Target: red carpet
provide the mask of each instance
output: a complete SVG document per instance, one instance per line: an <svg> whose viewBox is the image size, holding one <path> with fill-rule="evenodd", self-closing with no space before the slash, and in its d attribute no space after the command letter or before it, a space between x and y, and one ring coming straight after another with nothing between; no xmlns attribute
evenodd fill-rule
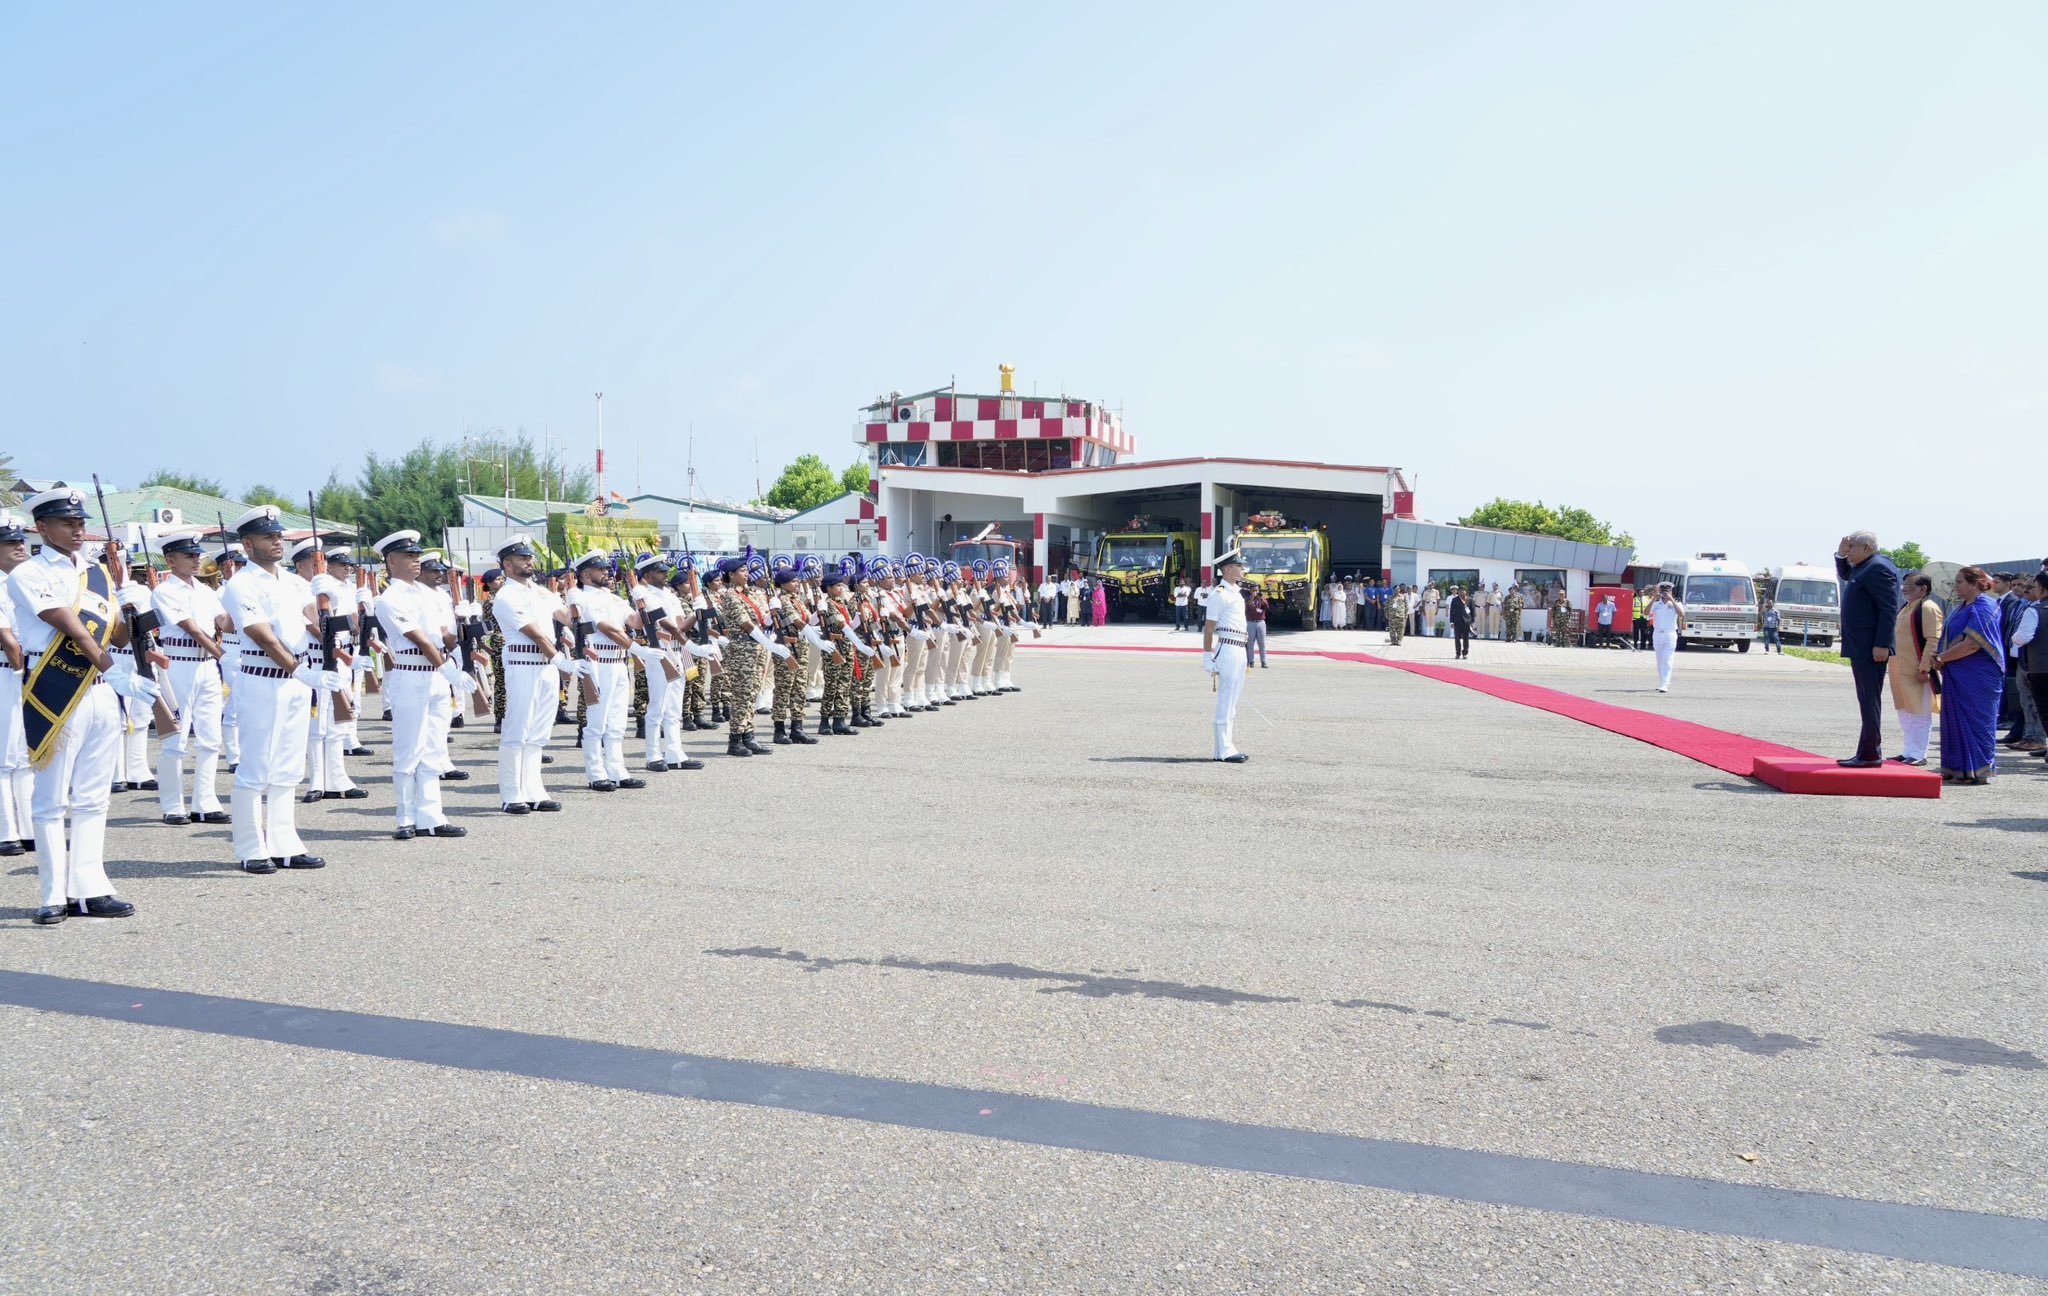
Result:
<svg viewBox="0 0 2048 1296"><path fill-rule="evenodd" d="M1332 660L1384 666L1485 693L1503 700L1543 710L1667 750L1740 777L1754 777L1785 792L1797 794L1940 798L1942 783L1938 773L1892 764L1872 769L1843 769L1831 759L1755 738L1463 668L1394 660L1367 653L1297 651L1274 655L1323 657ZM1197 652L1200 648L1057 644L1044 648L1142 652Z"/></svg>

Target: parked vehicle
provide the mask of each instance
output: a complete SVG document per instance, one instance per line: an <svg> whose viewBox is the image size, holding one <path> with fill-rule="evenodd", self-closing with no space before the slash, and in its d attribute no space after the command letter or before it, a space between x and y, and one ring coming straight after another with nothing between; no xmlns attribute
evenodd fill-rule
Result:
<svg viewBox="0 0 2048 1296"><path fill-rule="evenodd" d="M1754 582L1746 564L1729 559L1725 553L1701 552L1690 558L1664 562L1660 579L1672 581L1686 610L1686 624L1680 629L1679 650L1695 644L1720 646L1730 644L1745 654L1760 636L1757 597Z"/></svg>

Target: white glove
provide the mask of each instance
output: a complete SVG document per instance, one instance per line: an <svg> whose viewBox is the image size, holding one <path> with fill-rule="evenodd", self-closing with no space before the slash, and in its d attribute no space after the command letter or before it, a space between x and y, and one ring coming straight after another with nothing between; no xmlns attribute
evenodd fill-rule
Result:
<svg viewBox="0 0 2048 1296"><path fill-rule="evenodd" d="M340 690L343 686L343 675L337 671L321 670L316 672L314 687L318 690L324 692L332 692Z"/></svg>
<svg viewBox="0 0 2048 1296"><path fill-rule="evenodd" d="M931 635L921 627L912 627L908 632L910 637L915 640L922 642L928 641Z"/></svg>
<svg viewBox="0 0 2048 1296"><path fill-rule="evenodd" d="M154 702L162 690L155 682L144 678L135 673L132 661L117 658L115 665L102 676L119 695L136 701Z"/></svg>
<svg viewBox="0 0 2048 1296"><path fill-rule="evenodd" d="M806 623L800 632L800 637L823 653L829 653L833 651L832 645L817 628L814 624Z"/></svg>
<svg viewBox="0 0 2048 1296"><path fill-rule="evenodd" d="M473 677L465 673L458 673L451 682L457 696L465 698L479 691L480 686L478 681Z"/></svg>
<svg viewBox="0 0 2048 1296"><path fill-rule="evenodd" d="M641 645L636 644L630 646L629 650L633 656L650 665L656 664L666 660L666 655L658 650Z"/></svg>
<svg viewBox="0 0 2048 1296"><path fill-rule="evenodd" d="M879 653L883 658L893 660L896 654L893 646L885 643L879 646Z"/></svg>
<svg viewBox="0 0 2048 1296"><path fill-rule="evenodd" d="M729 638L721 634L713 637L713 642L714 646L721 648L730 642Z"/></svg>
<svg viewBox="0 0 2048 1296"><path fill-rule="evenodd" d="M452 685L466 677L457 660L452 657L446 657L437 669L437 673Z"/></svg>
<svg viewBox="0 0 2048 1296"><path fill-rule="evenodd" d="M580 673L577 667L579 663L567 653L558 652L551 660L556 669L567 678L576 678Z"/></svg>
<svg viewBox="0 0 2048 1296"><path fill-rule="evenodd" d="M693 642L686 646L691 656L699 660L717 660L721 656L717 644L698 644Z"/></svg>
<svg viewBox="0 0 2048 1296"><path fill-rule="evenodd" d="M1220 669L1217 654L1213 652L1205 652L1202 656L1202 662L1205 672L1213 675L1219 673Z"/></svg>
<svg viewBox="0 0 2048 1296"><path fill-rule="evenodd" d="M769 652L777 658L785 660L792 658L792 652L788 646L779 642L771 642L766 645Z"/></svg>

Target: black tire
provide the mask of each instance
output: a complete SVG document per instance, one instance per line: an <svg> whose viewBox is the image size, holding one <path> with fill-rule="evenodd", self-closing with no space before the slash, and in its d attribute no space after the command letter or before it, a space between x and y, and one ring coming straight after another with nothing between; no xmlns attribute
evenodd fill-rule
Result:
<svg viewBox="0 0 2048 1296"><path fill-rule="evenodd" d="M1737 643L1738 652L1745 654L1750 651L1751 645L1751 641L1747 640L1742 640Z"/></svg>

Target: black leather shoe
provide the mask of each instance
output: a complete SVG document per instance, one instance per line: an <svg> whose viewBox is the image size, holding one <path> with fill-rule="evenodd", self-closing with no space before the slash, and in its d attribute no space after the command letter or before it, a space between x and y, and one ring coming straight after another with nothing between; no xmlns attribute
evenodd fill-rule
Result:
<svg viewBox="0 0 2048 1296"><path fill-rule="evenodd" d="M600 780L589 784L590 790L609 793L618 790L619 783L609 780Z"/></svg>
<svg viewBox="0 0 2048 1296"><path fill-rule="evenodd" d="M752 732L742 736L742 740L747 749L754 755L768 755L773 754L771 748L758 742Z"/></svg>
<svg viewBox="0 0 2048 1296"><path fill-rule="evenodd" d="M133 785L127 782L116 782L111 785L110 791L114 793L119 793L131 790Z"/></svg>
<svg viewBox="0 0 2048 1296"><path fill-rule="evenodd" d="M836 736L858 736L857 731L849 726L844 718L835 718L830 727L829 732Z"/></svg>
<svg viewBox="0 0 2048 1296"><path fill-rule="evenodd" d="M562 808L561 803L552 799L531 803L531 808L537 812L559 812Z"/></svg>
<svg viewBox="0 0 2048 1296"><path fill-rule="evenodd" d="M647 786L646 781L638 778L628 777L617 781L620 789L641 789Z"/></svg>
<svg viewBox="0 0 2048 1296"><path fill-rule="evenodd" d="M332 800L343 799L344 794L340 791L327 791L320 794L321 800Z"/></svg>
<svg viewBox="0 0 2048 1296"><path fill-rule="evenodd" d="M122 918L132 916L135 912L135 905L110 894L73 901L75 912L81 916L109 918Z"/></svg>
<svg viewBox="0 0 2048 1296"><path fill-rule="evenodd" d="M197 817L199 822L207 824L229 824L232 820L231 813L224 811L208 812Z"/></svg>
<svg viewBox="0 0 2048 1296"><path fill-rule="evenodd" d="M0 857L13 857L20 856L24 851L19 841L12 839L0 840Z"/></svg>
<svg viewBox="0 0 2048 1296"><path fill-rule="evenodd" d="M467 770L453 769L440 775L440 781L465 781L471 778Z"/></svg>
<svg viewBox="0 0 2048 1296"><path fill-rule="evenodd" d="M1249 756L1244 753L1238 753L1231 756L1217 759L1219 763L1236 763L1240 764L1248 762Z"/></svg>
<svg viewBox="0 0 2048 1296"><path fill-rule="evenodd" d="M726 755L730 757L748 757L753 754L744 744L741 738L733 735L729 740Z"/></svg>
<svg viewBox="0 0 2048 1296"><path fill-rule="evenodd" d="M281 869L310 870L324 868L326 864L325 858L304 854L298 854L284 859L273 857L273 862Z"/></svg>
<svg viewBox="0 0 2048 1296"><path fill-rule="evenodd" d="M61 924L68 915L68 906L45 906L37 909L34 914L32 922L37 925L52 925Z"/></svg>
<svg viewBox="0 0 2048 1296"><path fill-rule="evenodd" d="M686 759L678 762L669 762L668 767L669 771L692 770L700 770L704 768L704 762L694 759Z"/></svg>
<svg viewBox="0 0 2048 1296"><path fill-rule="evenodd" d="M667 762L658 760L647 763L645 767L649 772L666 772L668 768Z"/></svg>
<svg viewBox="0 0 2048 1296"><path fill-rule="evenodd" d="M366 756L374 754L374 749L364 746L358 746L344 749L344 755L349 756Z"/></svg>
<svg viewBox="0 0 2048 1296"><path fill-rule="evenodd" d="M27 838L23 839L18 839L18 844L22 847L25 852L33 852L36 848L33 838Z"/></svg>
<svg viewBox="0 0 2048 1296"><path fill-rule="evenodd" d="M1845 768L1875 768L1881 766L1884 762L1879 758L1852 758L1842 759L1837 761L1838 766Z"/></svg>
<svg viewBox="0 0 2048 1296"><path fill-rule="evenodd" d="M153 777L131 785L136 790L147 790L152 791L159 790L159 781Z"/></svg>
<svg viewBox="0 0 2048 1296"><path fill-rule="evenodd" d="M339 794L342 799L351 800L366 799L369 795L368 790L358 787L353 787Z"/></svg>
<svg viewBox="0 0 2048 1296"><path fill-rule="evenodd" d="M241 861L241 867L243 871L253 874L274 874L277 870L277 865L268 858L261 858Z"/></svg>
<svg viewBox="0 0 2048 1296"><path fill-rule="evenodd" d="M524 815L532 812L532 806L526 802L505 803L502 807L502 813L516 815Z"/></svg>
<svg viewBox="0 0 2048 1296"><path fill-rule="evenodd" d="M789 737L792 744L801 745L815 745L817 740L804 731L801 722L791 725Z"/></svg>
<svg viewBox="0 0 2048 1296"><path fill-rule="evenodd" d="M174 826L188 826L192 821L191 816L184 814L167 814L162 816L162 822L167 825ZM18 848L12 852L0 850L0 854L16 854L20 853Z"/></svg>
<svg viewBox="0 0 2048 1296"><path fill-rule="evenodd" d="M550 765L555 763L555 758L551 755L543 753L541 760L543 765Z"/></svg>
<svg viewBox="0 0 2048 1296"><path fill-rule="evenodd" d="M466 727L465 716L457 715L450 719L450 729L461 729Z"/></svg>
<svg viewBox="0 0 2048 1296"><path fill-rule="evenodd" d="M458 825L444 824L428 830L423 835L439 838L458 838L467 836L467 829Z"/></svg>
<svg viewBox="0 0 2048 1296"><path fill-rule="evenodd" d="M393 832L393 840L400 841L411 841L418 835L415 827L411 825L402 825Z"/></svg>
<svg viewBox="0 0 2048 1296"><path fill-rule="evenodd" d="M231 762L226 765L226 772L233 774L237 772L238 768L238 762Z"/></svg>
<svg viewBox="0 0 2048 1296"><path fill-rule="evenodd" d="M320 792L311 790L298 795L297 800L302 804L309 804L316 803L322 800L324 795Z"/></svg>

